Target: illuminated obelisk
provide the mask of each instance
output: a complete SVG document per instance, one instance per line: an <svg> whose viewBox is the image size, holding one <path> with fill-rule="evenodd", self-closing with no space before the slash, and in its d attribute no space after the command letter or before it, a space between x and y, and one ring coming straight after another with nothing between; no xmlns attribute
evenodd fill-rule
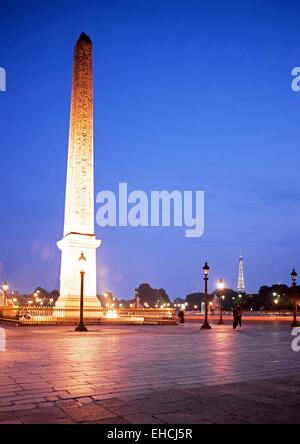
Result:
<svg viewBox="0 0 300 444"><path fill-rule="evenodd" d="M237 289L239 293L245 293L246 289L245 288L244 271L244 264L243 259L240 255L239 262L238 280L238 282Z"/></svg>
<svg viewBox="0 0 300 444"><path fill-rule="evenodd" d="M96 249L102 241L96 240L94 232L94 166L93 127L93 90L92 67L92 40L83 32L77 41L74 51L74 57L69 137L67 175L65 206L64 237L57 244L61 252L60 296L56 305L60 307L79 307L80 293L80 268L79 257L83 251L85 258L84 299L84 307L99 307L100 303L96 295Z"/></svg>

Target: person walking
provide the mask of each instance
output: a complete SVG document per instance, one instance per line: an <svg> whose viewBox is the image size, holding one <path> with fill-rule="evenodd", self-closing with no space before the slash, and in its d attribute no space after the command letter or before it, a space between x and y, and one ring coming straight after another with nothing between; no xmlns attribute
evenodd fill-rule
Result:
<svg viewBox="0 0 300 444"><path fill-rule="evenodd" d="M242 325L242 309L240 305L237 308L237 327L238 325L241 329Z"/></svg>
<svg viewBox="0 0 300 444"><path fill-rule="evenodd" d="M239 305L235 307L234 306L233 313L233 328L235 331L238 326L241 327L242 325L242 311L240 306Z"/></svg>
<svg viewBox="0 0 300 444"><path fill-rule="evenodd" d="M181 310L178 312L179 324L184 324L185 321L184 316L184 312L185 311Z"/></svg>
<svg viewBox="0 0 300 444"><path fill-rule="evenodd" d="M236 330L238 323L238 314L237 307L234 307L233 312L233 329Z"/></svg>

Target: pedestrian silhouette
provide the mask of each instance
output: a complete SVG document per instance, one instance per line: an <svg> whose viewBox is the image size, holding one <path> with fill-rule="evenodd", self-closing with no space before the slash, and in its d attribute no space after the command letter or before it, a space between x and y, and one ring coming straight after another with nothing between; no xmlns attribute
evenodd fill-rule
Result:
<svg viewBox="0 0 300 444"><path fill-rule="evenodd" d="M240 306L239 305L233 309L233 328L235 331L238 326L241 327L242 325L242 310Z"/></svg>
<svg viewBox="0 0 300 444"><path fill-rule="evenodd" d="M185 321L184 316L184 311L182 310L181 309L178 313L179 322L180 324L184 324Z"/></svg>

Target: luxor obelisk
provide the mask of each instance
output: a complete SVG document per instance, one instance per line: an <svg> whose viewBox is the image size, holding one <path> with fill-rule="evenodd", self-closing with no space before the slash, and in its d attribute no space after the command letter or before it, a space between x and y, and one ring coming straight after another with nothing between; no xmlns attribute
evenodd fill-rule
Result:
<svg viewBox="0 0 300 444"><path fill-rule="evenodd" d="M96 240L94 232L94 161L93 132L93 90L92 67L92 40L83 32L77 41L74 51L74 56L70 121L66 191L65 206L64 237L57 244L61 252L60 296L56 305L60 307L79 307L80 291L80 267L79 258L82 252L86 258L84 294L84 304L86 308L99 307L100 303L96 295L96 248L100 246L101 241Z"/></svg>

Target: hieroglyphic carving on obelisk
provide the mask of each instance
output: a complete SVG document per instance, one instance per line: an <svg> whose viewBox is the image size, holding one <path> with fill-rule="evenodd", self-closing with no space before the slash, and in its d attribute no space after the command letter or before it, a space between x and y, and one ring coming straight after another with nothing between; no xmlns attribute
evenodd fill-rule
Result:
<svg viewBox="0 0 300 444"><path fill-rule="evenodd" d="M95 239L94 228L94 158L93 135L93 90L92 67L92 40L83 32L75 45L74 57L69 137L65 211L64 236L62 240L57 243L62 253L60 287L60 295L57 305L78 307L80 291L80 273L78 260L82 251L86 258L85 283L85 306L99 306L99 302L96 296L96 249L101 243Z"/></svg>
<svg viewBox="0 0 300 444"><path fill-rule="evenodd" d="M82 33L75 47L72 86L71 110L69 136L68 163L66 194L64 236L73 232L83 234L94 234L94 195L93 172L93 90L92 67L92 43L88 36Z"/></svg>

